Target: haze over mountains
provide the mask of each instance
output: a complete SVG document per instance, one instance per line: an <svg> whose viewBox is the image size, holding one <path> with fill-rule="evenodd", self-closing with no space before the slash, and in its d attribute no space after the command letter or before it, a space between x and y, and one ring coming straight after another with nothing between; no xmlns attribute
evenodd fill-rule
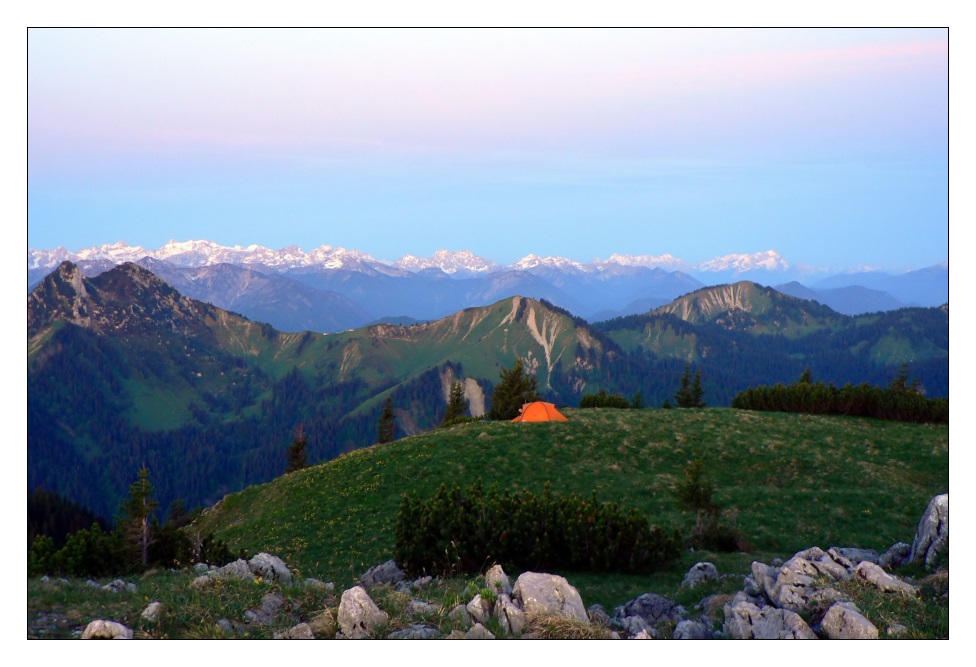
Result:
<svg viewBox="0 0 976 667"><path fill-rule="evenodd" d="M305 424L311 461L320 461L375 442L377 420L385 397L393 397L400 436L430 429L442 419L451 382L462 379L471 415L485 413L499 372L521 358L546 398L560 404L577 405L583 394L603 389L630 397L641 391L645 405L656 406L673 396L687 362L701 372L708 405L727 405L736 393L752 385L794 382L806 368L824 382L888 384L903 362L928 396L948 396L948 306L905 309L852 317L749 281L697 289L650 312L592 325L549 302L511 294L418 326L379 324L334 334L288 333L181 294L172 284L138 264L126 263L88 279L75 264L63 262L28 295L28 484L56 491L109 516L142 463L152 467L162 503L182 496L189 504L212 503L228 491L273 478L284 470L286 446L297 423ZM228 264L190 268L191 284L213 286ZM503 271L492 275L542 279L528 272ZM273 292L273 277L252 279ZM252 269L231 266L233 278ZM457 285L465 280L441 277L439 281Z"/></svg>
<svg viewBox="0 0 976 667"><path fill-rule="evenodd" d="M428 259L407 255L394 262L380 261L363 252L324 245L306 253L295 246L274 250L255 245L226 247L209 241L171 242L155 251L119 243L71 252L63 248L28 251L28 291L63 261L74 262L86 276L94 276L124 262L138 262L187 295L271 324L281 330L334 332L388 319L430 320L516 294L545 299L590 321L646 312L701 287L747 280L774 286L781 292L817 301L847 315L883 311L909 306L935 306L948 302L948 263L897 275L873 271L836 275L795 267L774 251L718 257L694 266L670 255L615 255L585 264L568 259L530 254L506 267L468 251L438 251Z"/></svg>

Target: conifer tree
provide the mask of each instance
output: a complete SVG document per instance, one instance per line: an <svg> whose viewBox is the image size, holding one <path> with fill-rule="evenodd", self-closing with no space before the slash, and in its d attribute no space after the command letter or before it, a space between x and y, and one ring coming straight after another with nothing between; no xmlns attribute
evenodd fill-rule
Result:
<svg viewBox="0 0 976 667"><path fill-rule="evenodd" d="M520 408L526 403L541 400L538 391L537 379L533 376L526 374L521 359L517 359L512 369L502 369L500 373L500 382L495 388L492 395L492 407L488 418L495 420L510 420L518 416Z"/></svg>
<svg viewBox="0 0 976 667"><path fill-rule="evenodd" d="M463 383L459 381L453 383L444 418L441 424L445 424L458 417L464 416L467 409L467 404L464 398Z"/></svg>
<svg viewBox="0 0 976 667"><path fill-rule="evenodd" d="M701 385L701 377L700 370L696 370L691 390L691 406L696 408L705 407L705 403L703 399L703 389Z"/></svg>
<svg viewBox="0 0 976 667"><path fill-rule="evenodd" d="M381 414L378 426L378 443L386 443L395 440L395 417L392 405L392 398L390 395L386 400L383 410Z"/></svg>
<svg viewBox="0 0 976 667"><path fill-rule="evenodd" d="M642 394L639 389L634 396L631 403L631 409L642 409L643 405Z"/></svg>
<svg viewBox="0 0 976 667"><path fill-rule="evenodd" d="M674 398L675 405L680 408L684 408L691 407L691 377L690 364L686 364L685 370L680 382L679 388L676 392Z"/></svg>
<svg viewBox="0 0 976 667"><path fill-rule="evenodd" d="M307 443L303 430L303 425L300 423L296 429L294 439L288 450L288 463L286 473L294 472L307 467L306 451Z"/></svg>
<svg viewBox="0 0 976 667"><path fill-rule="evenodd" d="M152 515L158 504L153 496L154 488L149 478L151 473L146 465L139 470L137 480L130 486L129 496L122 504L123 517L121 523L125 528L127 537L135 547L139 560L144 568L148 566L149 549L152 539L150 528Z"/></svg>

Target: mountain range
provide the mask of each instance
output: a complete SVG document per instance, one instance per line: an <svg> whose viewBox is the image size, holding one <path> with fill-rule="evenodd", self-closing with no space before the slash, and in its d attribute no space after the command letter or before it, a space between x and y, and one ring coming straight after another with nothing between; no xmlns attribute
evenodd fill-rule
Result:
<svg viewBox="0 0 976 667"><path fill-rule="evenodd" d="M591 324L549 301L499 291L497 298L428 322L411 325L381 323L326 335L310 331L292 334L182 294L172 282L138 264L126 263L89 278L72 262L63 262L28 294L28 485L58 492L108 516L143 462L153 470L161 502L181 497L189 504L212 503L227 492L280 475L293 430L301 423L309 437L309 458L318 462L375 442L377 421L385 398L393 398L400 436L431 429L442 419L451 383L461 380L471 415L486 413L499 371L521 359L549 401L575 406L583 394L602 389L632 397L640 391L645 405L656 406L673 397L687 363L701 372L707 404L720 407L748 386L794 381L808 367L817 381L889 384L903 362L929 396L948 396L948 307L912 308L852 317L752 282L700 288L648 312ZM250 269L220 264L179 270L202 273L189 283L214 285L225 270L235 279ZM542 280L530 272L504 271L493 276ZM438 278L456 285L470 280ZM176 270L168 263L156 269ZM275 289L270 278L263 289Z"/></svg>
<svg viewBox="0 0 976 667"><path fill-rule="evenodd" d="M209 241L171 242L155 251L119 243L70 252L63 248L28 251L28 291L63 261L72 261L89 278L124 262L139 262L187 295L271 324L280 330L334 332L395 318L430 320L514 294L544 299L593 322L648 311L704 286L749 280L778 287L782 292L817 301L848 315L891 310L907 306L933 306L948 302L948 263L898 275L868 272L822 277L796 269L774 251L721 257L693 266L670 255L616 255L586 264L567 259L530 254L506 267L467 251L451 252L442 249L427 259L407 255L394 262L382 262L363 252L324 245L307 253L294 246L274 251L257 245L226 247ZM820 279L808 286L790 278L801 276Z"/></svg>

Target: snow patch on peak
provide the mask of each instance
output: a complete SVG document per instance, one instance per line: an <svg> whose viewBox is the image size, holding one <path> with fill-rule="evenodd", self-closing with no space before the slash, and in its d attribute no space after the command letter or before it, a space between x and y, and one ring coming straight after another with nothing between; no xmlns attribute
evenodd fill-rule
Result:
<svg viewBox="0 0 976 667"><path fill-rule="evenodd" d="M607 260L594 260L592 265L599 270L603 270L614 265L633 267L661 268L674 271L687 268L687 263L683 260L666 253L660 256L646 255L631 255L614 253Z"/></svg>
<svg viewBox="0 0 976 667"><path fill-rule="evenodd" d="M578 273L587 273L587 267L578 262L564 258L551 256L543 257L533 254L529 254L508 267L514 270L530 271L535 270L555 270L563 272Z"/></svg>

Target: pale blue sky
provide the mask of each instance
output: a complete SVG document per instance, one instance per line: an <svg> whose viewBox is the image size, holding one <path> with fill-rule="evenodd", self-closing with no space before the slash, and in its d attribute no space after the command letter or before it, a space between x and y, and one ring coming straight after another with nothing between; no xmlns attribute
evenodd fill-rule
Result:
<svg viewBox="0 0 976 667"><path fill-rule="evenodd" d="M695 263L720 255L774 249L795 265L847 267L918 268L948 260L948 34L946 30L636 31L93 31L31 30L28 40L28 247L77 249L122 240L154 249L169 240L207 239L225 244L355 248L386 259L464 248L506 264L531 252L586 261L615 253L673 255Z"/></svg>

